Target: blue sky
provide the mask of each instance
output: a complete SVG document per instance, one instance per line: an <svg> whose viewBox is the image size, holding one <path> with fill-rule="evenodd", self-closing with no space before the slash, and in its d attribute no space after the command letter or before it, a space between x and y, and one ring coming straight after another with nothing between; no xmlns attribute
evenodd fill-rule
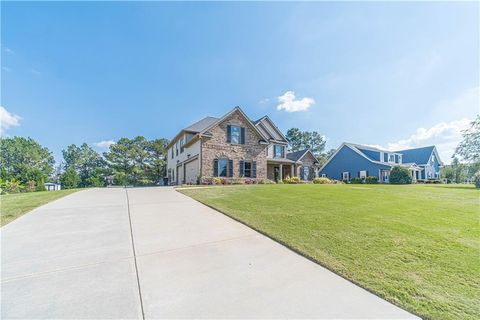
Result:
<svg viewBox="0 0 480 320"><path fill-rule="evenodd" d="M479 3L374 3L247 3L75 2L16 3L1 2L1 94L2 134L8 136L30 136L53 151L58 160L67 144L87 142L103 152L95 143L142 135L148 138L172 137L183 127L207 115L219 116L239 104L253 120L267 113L284 132L291 127L318 131L328 138L328 148L335 148L344 141L376 145L392 149L437 144L444 161L448 162L453 148L458 143L460 132L479 111Z"/></svg>

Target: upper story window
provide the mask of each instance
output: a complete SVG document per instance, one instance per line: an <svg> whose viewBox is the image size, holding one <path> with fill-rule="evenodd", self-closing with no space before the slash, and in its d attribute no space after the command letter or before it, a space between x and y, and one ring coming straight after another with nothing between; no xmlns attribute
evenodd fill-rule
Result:
<svg viewBox="0 0 480 320"><path fill-rule="evenodd" d="M395 162L395 154L388 154L388 162L396 163Z"/></svg>
<svg viewBox="0 0 480 320"><path fill-rule="evenodd" d="M431 159L431 164L433 165L435 161L435 156L436 155L432 154Z"/></svg>
<svg viewBox="0 0 480 320"><path fill-rule="evenodd" d="M245 144L245 128L238 126L228 125L227 128L227 143L238 144Z"/></svg>
<svg viewBox="0 0 480 320"><path fill-rule="evenodd" d="M172 145L171 152L171 157L173 160L174 156L174 149Z"/></svg>
<svg viewBox="0 0 480 320"><path fill-rule="evenodd" d="M402 162L402 155L398 155L398 163L401 164Z"/></svg>
<svg viewBox="0 0 480 320"><path fill-rule="evenodd" d="M284 158L285 156L285 146L281 145L274 145L274 158Z"/></svg>
<svg viewBox="0 0 480 320"><path fill-rule="evenodd" d="M179 152L179 142L177 141L175 145L176 147L176 156L178 156Z"/></svg>
<svg viewBox="0 0 480 320"><path fill-rule="evenodd" d="M184 141L183 137L180 141L180 153L183 153L184 151Z"/></svg>

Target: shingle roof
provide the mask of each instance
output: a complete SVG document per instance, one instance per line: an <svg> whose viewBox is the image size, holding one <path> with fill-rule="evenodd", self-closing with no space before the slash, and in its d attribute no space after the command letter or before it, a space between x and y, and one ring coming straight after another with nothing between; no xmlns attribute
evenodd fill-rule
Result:
<svg viewBox="0 0 480 320"><path fill-rule="evenodd" d="M410 149L397 151L395 151L402 154L402 162L406 163L427 164L429 160L434 148L436 148L433 146L430 146L426 147L418 148L414 149Z"/></svg>
<svg viewBox="0 0 480 320"><path fill-rule="evenodd" d="M308 151L308 149L304 149L299 151L288 153L286 154L286 158L290 160L297 161Z"/></svg>
<svg viewBox="0 0 480 320"><path fill-rule="evenodd" d="M186 131L197 132L201 132L206 129L218 120L219 118L214 117L210 117L208 116L193 124L189 126L184 129Z"/></svg>

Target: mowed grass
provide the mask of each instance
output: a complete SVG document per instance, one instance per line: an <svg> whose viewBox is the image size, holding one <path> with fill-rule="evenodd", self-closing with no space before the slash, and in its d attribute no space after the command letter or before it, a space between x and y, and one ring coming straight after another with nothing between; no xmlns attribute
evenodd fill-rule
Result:
<svg viewBox="0 0 480 320"><path fill-rule="evenodd" d="M299 251L346 278L390 301L427 319L480 319L480 192L471 186L451 185L300 185L259 185L255 186L217 187L180 190L181 192L221 211L259 230Z"/></svg>
<svg viewBox="0 0 480 320"><path fill-rule="evenodd" d="M26 213L37 207L57 199L78 191L78 189L68 189L70 190L50 191L45 191L24 193L20 193L4 195L0 195L0 200L1 226L5 225Z"/></svg>

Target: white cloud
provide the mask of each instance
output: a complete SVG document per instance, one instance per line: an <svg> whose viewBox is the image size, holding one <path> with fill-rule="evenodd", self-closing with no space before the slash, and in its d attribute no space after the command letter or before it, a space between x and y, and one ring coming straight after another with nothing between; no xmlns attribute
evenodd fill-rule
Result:
<svg viewBox="0 0 480 320"><path fill-rule="evenodd" d="M414 133L407 138L399 140L395 142L388 143L388 147L383 147L376 145L370 145L378 148L393 151L421 147L435 145L442 161L447 164L451 162L451 158L454 153L456 147L462 139L462 130L468 129L472 120L467 118L462 119L449 122L441 122L429 128L418 128L415 133Z"/></svg>
<svg viewBox="0 0 480 320"><path fill-rule="evenodd" d="M261 104L265 104L269 102L271 100L269 98L266 98L262 99L257 103Z"/></svg>
<svg viewBox="0 0 480 320"><path fill-rule="evenodd" d="M0 106L0 134L4 134L6 130L8 130L10 127L19 126L20 124L21 117L15 114L11 113L2 106Z"/></svg>
<svg viewBox="0 0 480 320"><path fill-rule="evenodd" d="M284 110L288 112L293 112L306 111L316 102L311 98L305 97L299 100L296 100L295 93L294 91L286 91L283 95L278 97L278 101L277 110Z"/></svg>
<svg viewBox="0 0 480 320"><path fill-rule="evenodd" d="M108 149L111 145L115 143L113 140L104 140L94 143L95 146L99 148L106 149Z"/></svg>

